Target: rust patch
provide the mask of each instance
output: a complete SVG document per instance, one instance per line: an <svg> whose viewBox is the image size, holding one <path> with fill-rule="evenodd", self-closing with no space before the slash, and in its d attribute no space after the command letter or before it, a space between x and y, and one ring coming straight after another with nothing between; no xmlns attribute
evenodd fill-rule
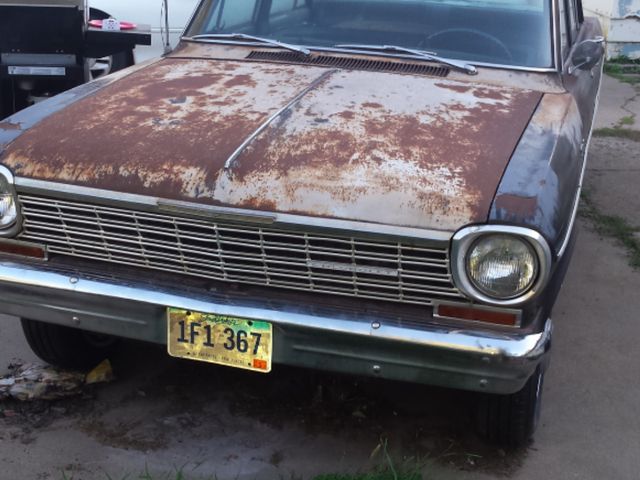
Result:
<svg viewBox="0 0 640 480"><path fill-rule="evenodd" d="M232 78L228 80L224 83L225 87L230 88L238 86L244 86L252 88L256 86L256 82L254 80L251 75L246 74L242 75L237 75Z"/></svg>
<svg viewBox="0 0 640 480"><path fill-rule="evenodd" d="M443 82L434 83L436 87L445 89L450 90L454 92L461 93L466 93L470 91L473 87L472 85L463 84L461 83Z"/></svg>
<svg viewBox="0 0 640 480"><path fill-rule="evenodd" d="M477 99L484 99L505 100L509 97L504 95L498 88L478 87L477 85L458 82L450 81L448 82L440 82L436 83L437 87L453 91L461 94L472 93Z"/></svg>
<svg viewBox="0 0 640 480"><path fill-rule="evenodd" d="M2 121L1 123L0 121L0 130L10 131L14 131L21 130L22 128L20 123L14 123L6 121Z"/></svg>
<svg viewBox="0 0 640 480"><path fill-rule="evenodd" d="M348 111L343 111L338 113L337 115L347 120L352 120L354 119L356 115L353 111L347 110Z"/></svg>
<svg viewBox="0 0 640 480"><path fill-rule="evenodd" d="M560 94L548 94L543 97L535 116L532 119L532 125L539 129L551 132L558 132L564 123L566 118L569 113L573 113L572 108L574 111L573 105L574 101L572 95Z"/></svg>
<svg viewBox="0 0 640 480"><path fill-rule="evenodd" d="M473 91L474 96L480 99L488 99L503 100L507 100L508 96L506 95L498 89L480 88L474 88Z"/></svg>

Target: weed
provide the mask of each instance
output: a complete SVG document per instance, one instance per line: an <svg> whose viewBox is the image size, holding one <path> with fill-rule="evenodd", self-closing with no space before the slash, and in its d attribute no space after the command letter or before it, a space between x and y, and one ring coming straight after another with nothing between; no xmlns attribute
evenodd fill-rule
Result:
<svg viewBox="0 0 640 480"><path fill-rule="evenodd" d="M634 124L635 122L634 116L630 115L621 118L618 123L618 125L623 126L629 126Z"/></svg>
<svg viewBox="0 0 640 480"><path fill-rule="evenodd" d="M581 214L585 217L591 220L596 230L599 234L609 236L616 239L622 245L626 248L630 259L630 265L636 269L640 269L640 239L637 235L638 229L633 227L622 217L615 215L606 215L599 211L592 200L588 192L583 191L582 196L582 203Z"/></svg>
<svg viewBox="0 0 640 480"><path fill-rule="evenodd" d="M411 473L407 474L401 473L397 476L393 476L392 472L377 472L357 474L330 474L317 476L312 480L421 480L421 476L419 472Z"/></svg>
<svg viewBox="0 0 640 480"><path fill-rule="evenodd" d="M128 473L121 477L114 477L105 471L101 472L104 474L105 480L219 480L216 474L205 477L200 476L196 477L187 476L184 472L184 467L179 468L174 466L174 471L156 475L152 474L149 470L147 465L145 465L144 471L138 474L134 474ZM61 475L60 480L74 480L73 476L69 477L65 471L61 471Z"/></svg>
<svg viewBox="0 0 640 480"><path fill-rule="evenodd" d="M110 476L107 472L103 472L107 480L115 480L114 478ZM127 480L130 478L129 474L125 474L124 476L119 479L120 480Z"/></svg>
<svg viewBox="0 0 640 480"><path fill-rule="evenodd" d="M597 137L613 137L625 139L640 142L640 131L639 131L617 127L608 127L606 128L600 128L593 131L593 135Z"/></svg>
<svg viewBox="0 0 640 480"><path fill-rule="evenodd" d="M640 65L640 58L637 58L633 59L627 56L623 55L616 57L607 60L607 64L621 64L628 65L635 64Z"/></svg>
<svg viewBox="0 0 640 480"><path fill-rule="evenodd" d="M604 67L604 72L608 75L620 81L631 85L635 85L640 84L640 65L626 66L622 66L618 64L606 63Z"/></svg>
<svg viewBox="0 0 640 480"><path fill-rule="evenodd" d="M388 450L388 442L386 438L381 438L379 443L372 452L370 458L372 459L381 454L381 461L379 466L372 471L367 473L345 474L324 474L314 477L314 480L422 480L419 466L407 467L397 468Z"/></svg>

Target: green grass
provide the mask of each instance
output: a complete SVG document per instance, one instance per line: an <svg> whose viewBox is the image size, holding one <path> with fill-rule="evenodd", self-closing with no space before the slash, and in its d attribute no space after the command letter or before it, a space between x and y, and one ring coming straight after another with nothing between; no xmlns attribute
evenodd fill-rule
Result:
<svg viewBox="0 0 640 480"><path fill-rule="evenodd" d="M635 118L633 115L629 115L621 118L618 123L618 125L623 126L629 126L634 124L635 122Z"/></svg>
<svg viewBox="0 0 640 480"><path fill-rule="evenodd" d="M419 471L405 472L386 469L376 471L367 473L345 474L338 473L324 474L313 477L313 480L422 480L423 477ZM105 472L104 475L104 480L199 480L204 479L209 480L217 480L217 476L203 477L192 477L187 475L180 471L163 474L156 476L147 471L138 475L127 474L123 476L114 477ZM74 476L63 471L61 474L61 480L74 480ZM291 479L299 478L292 474ZM283 477L283 480L289 480L288 477Z"/></svg>
<svg viewBox="0 0 640 480"><path fill-rule="evenodd" d="M323 474L313 477L313 480L422 480L421 468L416 461L406 462L401 467L397 467L388 451L387 438L381 438L378 444L371 453L370 460L378 460L377 465L371 471L353 474L337 473L331 473ZM136 475L129 473L123 476L114 477L103 471L105 480L214 480L218 478L215 474L207 477L198 476L194 477L184 473L184 466L180 468L176 467L174 471L162 474L151 474L147 465L145 465L144 471ZM71 473L63 470L61 474L61 480L75 480ZM295 480L300 477L293 473L288 476L282 476L283 480Z"/></svg>
<svg viewBox="0 0 640 480"><path fill-rule="evenodd" d="M633 64L640 65L640 58L636 59L631 59L630 57L622 55L608 60L607 61L608 64L620 64L629 65Z"/></svg>
<svg viewBox="0 0 640 480"><path fill-rule="evenodd" d="M104 480L218 480L218 478L215 474L207 476L192 476L185 474L183 468L177 468L173 471L160 474L151 474L147 466L146 465L144 471L137 474L127 473L120 476L113 476L107 472L103 472ZM61 475L60 480L73 480L75 478L71 472L61 471Z"/></svg>
<svg viewBox="0 0 640 480"><path fill-rule="evenodd" d="M592 200L588 192L583 191L582 198L581 215L590 220L599 234L608 236L617 240L628 252L630 265L636 269L640 269L640 238L637 236L639 229L632 226L622 217L615 215L608 215L600 212Z"/></svg>
<svg viewBox="0 0 640 480"><path fill-rule="evenodd" d="M636 85L640 84L640 65L635 64L632 66L622 66L618 64L607 62L604 66L604 72L608 75L622 82L632 85Z"/></svg>
<svg viewBox="0 0 640 480"><path fill-rule="evenodd" d="M372 473L352 474L327 474L314 477L313 480L421 480L422 476L419 472L407 473L396 473L395 475L391 472L376 472Z"/></svg>
<svg viewBox="0 0 640 480"><path fill-rule="evenodd" d="M617 127L608 127L606 128L601 128L593 130L593 135L597 137L613 137L625 139L640 142L640 131L628 129Z"/></svg>

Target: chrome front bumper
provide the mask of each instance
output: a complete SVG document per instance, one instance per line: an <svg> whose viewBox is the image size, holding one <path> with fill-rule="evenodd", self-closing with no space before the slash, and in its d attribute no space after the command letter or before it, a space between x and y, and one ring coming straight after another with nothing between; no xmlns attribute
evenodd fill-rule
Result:
<svg viewBox="0 0 640 480"><path fill-rule="evenodd" d="M96 276L58 268L47 263L27 264L0 258L0 312L22 317L80 328L87 330L158 343L167 343L166 306L271 321L274 326L273 362L276 369L278 363L470 390L507 394L519 390L540 363L546 361L552 334L552 321L547 319L543 332L527 334L516 332L491 332L434 325L406 326L395 325L373 315L356 315L352 312L324 309L320 312L296 303L296 294L291 295L291 303L277 308L256 305L247 300L181 286L161 287L145 281L124 281L108 276Z"/></svg>

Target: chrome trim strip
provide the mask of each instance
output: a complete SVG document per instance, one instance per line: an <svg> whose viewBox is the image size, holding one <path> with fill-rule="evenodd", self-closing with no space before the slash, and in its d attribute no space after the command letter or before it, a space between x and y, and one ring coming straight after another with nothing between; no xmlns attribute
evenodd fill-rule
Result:
<svg viewBox="0 0 640 480"><path fill-rule="evenodd" d="M271 116L263 123L250 135L244 141L229 157L224 164L224 170L229 172L235 161L241 154L257 137L261 133L274 121L286 111L288 110L307 94L316 88L330 76L334 74L337 70L333 69L325 72L312 82L304 89L299 93L290 101Z"/></svg>
<svg viewBox="0 0 640 480"><path fill-rule="evenodd" d="M9 185L9 192L13 195L16 208L16 218L14 222L3 228L0 228L0 238L9 238L13 237L19 233L21 229L22 219L20 208L15 187L16 183L16 179L11 171L6 167L0 164L0 175L6 179Z"/></svg>
<svg viewBox="0 0 640 480"><path fill-rule="evenodd" d="M560 42L561 42L559 31L559 15L558 0L552 0L551 4L552 12L551 11L552 19L552 37L553 47L554 67L554 71L561 71L563 63L562 60L562 51Z"/></svg>
<svg viewBox="0 0 640 480"><path fill-rule="evenodd" d="M560 258L564 255L569 244L573 228L576 220L579 207L581 194L583 186L583 182L586 171L588 151L592 137L598 110L600 94L602 87L602 73L604 65L604 60L602 60L601 65L600 82L596 96L594 114L591 126L587 140L584 146L583 159L583 163L578 185L574 200L574 203L568 228L565 234L565 236L557 253L557 257Z"/></svg>
<svg viewBox="0 0 640 480"><path fill-rule="evenodd" d="M216 220L220 219L245 223L268 225L272 224L277 220L277 215L273 213L265 213L257 211L229 208L231 207L215 207L203 205L197 205L187 202L162 199L157 199L157 209L161 212L197 217L209 220Z"/></svg>
<svg viewBox="0 0 640 480"><path fill-rule="evenodd" d="M15 179L11 171L6 167L0 164L0 175L4 176L7 180L10 185L15 185Z"/></svg>
<svg viewBox="0 0 640 480"><path fill-rule="evenodd" d="M206 205L193 202L180 202L142 195L115 192L108 190L66 184L20 177L15 177L15 183L18 193L38 194L63 199L88 201L107 206L111 205L125 207L142 208L148 211L157 212L162 211L160 205L178 205L182 208L192 208L200 212L209 211L213 217L236 214L243 215L274 216L273 225L285 228L296 226L309 227L327 233L331 231L346 233L357 233L369 236L405 239L441 244L450 241L454 232L438 230L388 225L339 219L247 210Z"/></svg>
<svg viewBox="0 0 640 480"><path fill-rule="evenodd" d="M71 276L48 269L43 265L25 265L0 259L0 283L50 289L61 292L71 292L78 296L89 295L96 299L129 301L164 307L170 306L190 310L267 321L273 324L370 338L493 358L497 361L539 361L548 348L552 332L552 320L548 319L542 332L530 334L511 332L482 331L470 329L450 328L434 325L428 330L420 330L374 322L362 322L334 316L321 316L308 313L299 308L298 312L281 311L264 308L233 305L211 295L201 298L194 298L181 293L144 285L119 284L109 280L84 278L76 274Z"/></svg>
<svg viewBox="0 0 640 480"><path fill-rule="evenodd" d="M314 51L346 54L355 55L378 56L382 57L409 60L420 61L421 59L415 56L409 55L380 52L364 52L360 50L338 49L327 47L323 47L304 45L303 47ZM470 62L475 66L500 69L507 69L511 70L535 73L558 73L557 67L530 67L482 62L478 62L461 59L460 61ZM182 37L182 41L188 41L196 43L209 43L242 46L247 46L255 48L277 48L277 47L254 42L240 42L229 40L194 40L189 37ZM428 63L438 63L440 62L434 61ZM180 57L179 53L176 57Z"/></svg>
<svg viewBox="0 0 640 480"><path fill-rule="evenodd" d="M44 194L62 198L76 199L91 198L100 203L107 204L111 202L151 207L155 207L158 203L158 198L135 194L123 193L104 189L100 189L73 185L57 182L39 180L23 177L15 177L15 184L18 192L31 192Z"/></svg>
<svg viewBox="0 0 640 480"><path fill-rule="evenodd" d="M454 285L464 294L473 300L479 301L486 304L500 306L512 306L519 305L533 298L541 292L548 280L551 272L552 262L552 256L551 251L544 237L537 232L528 228L504 225L484 225L464 228L456 233L453 238L451 252L451 271L454 281ZM466 263L467 252L478 237L494 233L502 233L516 236L527 240L537 253L539 264L538 278L528 292L518 297L504 300L494 299L484 294L474 287L467 274Z"/></svg>

